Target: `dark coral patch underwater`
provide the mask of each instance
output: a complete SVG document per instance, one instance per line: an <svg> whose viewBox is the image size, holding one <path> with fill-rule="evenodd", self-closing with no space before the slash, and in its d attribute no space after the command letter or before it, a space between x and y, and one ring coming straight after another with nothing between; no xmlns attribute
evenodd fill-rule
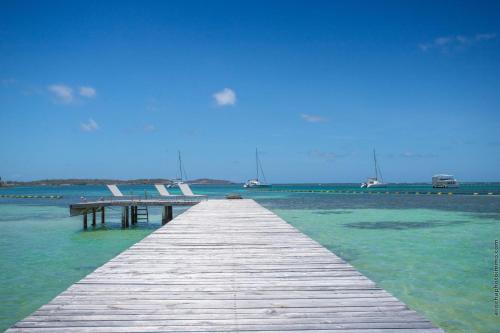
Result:
<svg viewBox="0 0 500 333"><path fill-rule="evenodd" d="M452 221L427 220L427 221L416 222L398 221L386 221L366 222L362 222L348 223L343 226L350 228L363 229L372 229L370 230L380 229L405 230L412 229L431 228L467 224L466 223L470 222L461 220Z"/></svg>

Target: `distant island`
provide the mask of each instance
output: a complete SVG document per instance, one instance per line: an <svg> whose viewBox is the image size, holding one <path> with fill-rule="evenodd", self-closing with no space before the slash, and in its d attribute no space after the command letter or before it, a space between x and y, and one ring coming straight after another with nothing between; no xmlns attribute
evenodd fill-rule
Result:
<svg viewBox="0 0 500 333"><path fill-rule="evenodd" d="M109 179L49 179L30 181L4 181L0 182L0 186L8 187L13 186L59 186L82 185L103 185L107 184L130 185L141 185L164 184L173 184L175 180L156 178L154 179L133 179L129 180ZM185 183L199 185L224 185L235 184L232 181L215 179L203 178L185 181Z"/></svg>

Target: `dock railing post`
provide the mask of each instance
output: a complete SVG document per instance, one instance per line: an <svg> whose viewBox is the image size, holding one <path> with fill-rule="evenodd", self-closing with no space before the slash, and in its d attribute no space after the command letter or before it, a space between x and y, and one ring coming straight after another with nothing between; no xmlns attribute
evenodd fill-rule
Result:
<svg viewBox="0 0 500 333"><path fill-rule="evenodd" d="M105 224L105 208L103 205L101 212L101 224Z"/></svg>
<svg viewBox="0 0 500 333"><path fill-rule="evenodd" d="M95 227L96 225L96 208L92 208L92 226Z"/></svg>

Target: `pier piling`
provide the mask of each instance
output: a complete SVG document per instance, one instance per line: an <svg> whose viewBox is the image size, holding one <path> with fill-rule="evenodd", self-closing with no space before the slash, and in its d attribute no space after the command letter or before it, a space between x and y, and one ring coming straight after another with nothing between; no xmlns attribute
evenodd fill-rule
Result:
<svg viewBox="0 0 500 333"><path fill-rule="evenodd" d="M165 206L163 207L162 218L162 225L164 225L171 221L173 218L173 210L172 206Z"/></svg>
<svg viewBox="0 0 500 333"><path fill-rule="evenodd" d="M137 206L133 206L131 207L132 211L132 225L138 224L137 223Z"/></svg>
<svg viewBox="0 0 500 333"><path fill-rule="evenodd" d="M122 228L125 228L126 226L126 215L127 213L126 208L128 208L124 206L123 208L122 206L122 213L121 220Z"/></svg>
<svg viewBox="0 0 500 333"><path fill-rule="evenodd" d="M126 206L125 209L125 227L128 228L129 226L129 206Z"/></svg>

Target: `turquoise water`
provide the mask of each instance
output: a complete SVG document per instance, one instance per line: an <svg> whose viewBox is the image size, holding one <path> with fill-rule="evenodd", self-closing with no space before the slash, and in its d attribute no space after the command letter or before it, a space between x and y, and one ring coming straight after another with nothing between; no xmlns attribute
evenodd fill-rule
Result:
<svg viewBox="0 0 500 333"><path fill-rule="evenodd" d="M348 261L373 280L448 332L495 332L500 322L499 317L494 317L493 286L493 241L500 238L500 196L472 196L375 195L244 191L238 186L194 186L195 192L207 194L211 197L221 197L230 192L239 191L246 197L254 198L293 225ZM29 187L10 189L0 189L0 194L41 195L64 195L62 200L0 198L0 300L0 331L32 312L72 284L160 226L159 212L153 210L151 223L128 230L121 230L118 211L109 211L106 226L81 231L81 217L69 218L67 204L84 196L88 198L107 196L106 190L99 186L69 186L65 187ZM123 186L124 193L153 195L154 191L148 186ZM283 186L287 191L307 188L346 190L349 186L331 185L327 186ZM488 191L499 191L498 185L488 185ZM410 191L410 187L404 188L399 191ZM178 215L182 210L175 210L173 214Z"/></svg>
<svg viewBox="0 0 500 333"><path fill-rule="evenodd" d="M5 329L13 323L29 314L72 284L151 232L151 228L142 228L127 230L101 228L95 231L87 232L81 231L81 218L67 218L68 213L66 208L54 206L7 205L0 205L0 251L1 255L0 266L0 300L0 330Z"/></svg>
<svg viewBox="0 0 500 333"><path fill-rule="evenodd" d="M448 332L494 332L499 323L498 317L494 318L492 295L493 249L495 236L499 236L499 219L488 214L475 214L424 209L399 210L395 209L362 209L352 210L346 209L324 210L280 210L275 211L283 218L334 252L346 259L359 270L414 309L419 311Z"/></svg>

